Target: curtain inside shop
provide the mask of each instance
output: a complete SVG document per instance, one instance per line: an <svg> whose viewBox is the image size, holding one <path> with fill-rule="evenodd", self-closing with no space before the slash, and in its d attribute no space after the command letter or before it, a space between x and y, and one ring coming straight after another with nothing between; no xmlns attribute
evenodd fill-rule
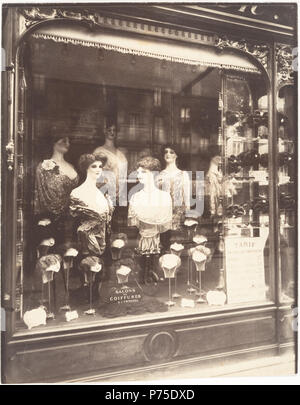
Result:
<svg viewBox="0 0 300 405"><path fill-rule="evenodd" d="M156 38L155 40L138 37L134 37L110 32L90 32L83 28L65 27L60 28L56 27L55 29L47 28L43 28L37 31L33 34L33 38L40 38L66 44L71 44L116 51L125 54L144 56L174 62L196 65L211 66L229 69L236 69L242 71L259 73L259 70L247 59L237 55L232 52L218 52L214 48L202 45L194 46L172 42L172 43Z"/></svg>

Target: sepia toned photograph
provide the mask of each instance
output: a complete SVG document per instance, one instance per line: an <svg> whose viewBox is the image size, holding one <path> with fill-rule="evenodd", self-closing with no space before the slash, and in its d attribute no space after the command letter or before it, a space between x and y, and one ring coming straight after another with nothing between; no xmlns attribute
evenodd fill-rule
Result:
<svg viewBox="0 0 300 405"><path fill-rule="evenodd" d="M2 3L1 152L1 384L103 384L164 382L174 380L183 384L190 379L238 377L296 377L297 371L298 294L297 259L298 230L297 217L297 110L297 56L297 3L197 2L90 2L61 2L48 3ZM148 399L192 399L193 391L181 392L175 389L162 395L150 389ZM104 398L138 400L138 392L126 397L112 388Z"/></svg>

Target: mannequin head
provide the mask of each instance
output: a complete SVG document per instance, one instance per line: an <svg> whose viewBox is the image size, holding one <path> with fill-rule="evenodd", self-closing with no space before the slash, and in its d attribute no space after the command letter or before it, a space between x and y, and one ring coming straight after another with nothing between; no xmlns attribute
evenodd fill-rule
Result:
<svg viewBox="0 0 300 405"><path fill-rule="evenodd" d="M178 158L178 153L177 149L174 145L170 144L167 144L162 147L162 153L163 161L164 161L166 165L173 164L175 164Z"/></svg>
<svg viewBox="0 0 300 405"><path fill-rule="evenodd" d="M90 154L82 154L79 160L79 165L80 171L84 174L86 174L87 178L92 178L90 179L96 180L101 174L104 166L105 166L107 159L104 155L96 154L98 155Z"/></svg>
<svg viewBox="0 0 300 405"><path fill-rule="evenodd" d="M115 124L113 123L111 123L107 125L104 131L105 139L105 141L110 141L115 142L117 138L117 129Z"/></svg>
<svg viewBox="0 0 300 405"><path fill-rule="evenodd" d="M53 153L57 153L64 154L68 152L70 145L70 141L68 137L57 137L53 142Z"/></svg>
<svg viewBox="0 0 300 405"><path fill-rule="evenodd" d="M58 126L54 125L49 129L49 131L44 142L45 147L46 145L47 151L47 155L50 157L54 155L62 155L66 154L69 150L70 146L70 139L68 135L69 131L66 125L62 125Z"/></svg>
<svg viewBox="0 0 300 405"><path fill-rule="evenodd" d="M146 186L152 184L154 181L155 172L157 173L159 172L161 168L159 160L155 158L148 156L143 158L138 161L136 167L137 173L137 177L140 183Z"/></svg>

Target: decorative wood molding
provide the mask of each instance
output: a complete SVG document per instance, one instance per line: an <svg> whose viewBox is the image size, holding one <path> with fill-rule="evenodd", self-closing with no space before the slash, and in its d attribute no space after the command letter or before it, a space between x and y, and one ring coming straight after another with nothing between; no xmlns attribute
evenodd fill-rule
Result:
<svg viewBox="0 0 300 405"><path fill-rule="evenodd" d="M276 24L283 24L291 27L292 22L291 19L296 9L294 4L288 4L286 5L273 3L267 4L243 4L237 3L235 4L223 4L211 5L205 6L211 9L218 10L226 12L236 16L241 16L250 20L258 19L264 21Z"/></svg>
<svg viewBox="0 0 300 405"><path fill-rule="evenodd" d="M159 24L146 22L139 22L120 17L109 17L96 12L90 12L84 8L79 11L75 12L68 9L48 9L47 13L41 9L35 7L33 8L20 8L19 11L21 15L25 18L25 24L27 28L32 26L39 22L54 19L66 19L72 21L79 21L88 25L91 29L98 27L107 28L142 34L147 34L153 36L170 39L208 45L215 45L216 36L213 34L204 32L197 30L190 30L171 28L165 26L164 23Z"/></svg>
<svg viewBox="0 0 300 405"><path fill-rule="evenodd" d="M236 40L238 39L231 39L226 36L219 36L216 40L216 47L222 51L227 48L232 48L240 50L250 55L259 61L262 66L267 70L269 65L270 47L265 44L253 43L248 42L244 39Z"/></svg>
<svg viewBox="0 0 300 405"><path fill-rule="evenodd" d="M267 71L268 65L269 48L266 44L250 43L243 39L239 40L229 38L225 36L218 36L215 34L199 31L195 29L189 30L166 27L163 22L160 24L146 22L134 21L121 17L111 17L95 12L91 12L87 9L73 9L51 8L45 7L41 8L35 7L30 8L19 8L19 12L25 19L25 26L28 28L41 21L63 19L80 22L88 25L91 30L97 27L107 28L141 34L154 36L167 39L174 39L191 43L214 46L221 50L227 48L231 48L241 50L255 58L261 63Z"/></svg>
<svg viewBox="0 0 300 405"><path fill-rule="evenodd" d="M277 85L279 88L285 85L294 85L294 76L296 69L293 62L293 49L291 46L283 44L276 44L275 51L276 62L277 72Z"/></svg>

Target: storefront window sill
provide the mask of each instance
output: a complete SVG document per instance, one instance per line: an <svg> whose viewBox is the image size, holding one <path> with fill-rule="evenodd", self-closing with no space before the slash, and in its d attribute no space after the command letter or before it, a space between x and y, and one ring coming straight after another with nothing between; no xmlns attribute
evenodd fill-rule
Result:
<svg viewBox="0 0 300 405"><path fill-rule="evenodd" d="M108 331L116 328L120 329L121 326L127 329L153 324L163 323L166 325L170 325L174 323L185 321L210 319L220 316L220 314L235 314L237 311L258 310L270 309L275 308L273 301L266 301L262 302L228 305L220 307L207 305L206 308L202 307L199 313L196 308L183 308L177 309L173 308L167 312L161 313L156 313L154 318L153 314L132 315L122 316L111 319L106 319L99 315L91 317L85 317L81 314L80 318L63 324L57 320L50 321L52 325L48 323L46 326L40 326L30 330L26 329L25 325L19 325L19 329L14 333L13 337L19 339L23 337L46 335L55 334L61 336L65 331L68 335L71 332L80 332L87 331L94 332L96 328Z"/></svg>

